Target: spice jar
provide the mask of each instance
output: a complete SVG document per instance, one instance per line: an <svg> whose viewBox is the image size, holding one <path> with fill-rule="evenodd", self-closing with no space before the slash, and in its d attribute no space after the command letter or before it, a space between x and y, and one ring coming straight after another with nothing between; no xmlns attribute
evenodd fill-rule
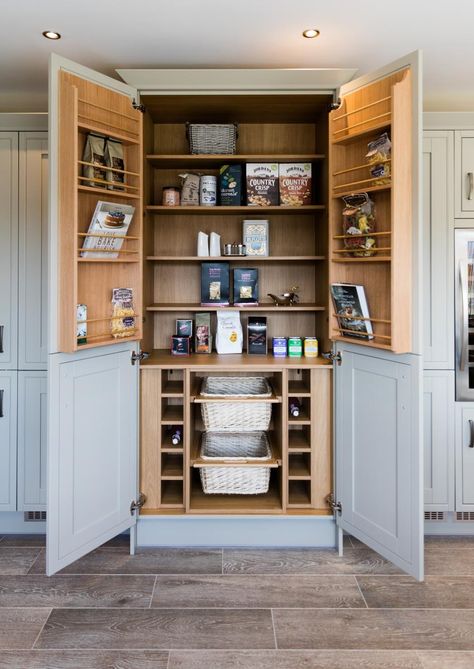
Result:
<svg viewBox="0 0 474 669"><path fill-rule="evenodd" d="M162 202L163 206L167 206L172 207L180 205L180 188L173 186L165 186L163 189L163 198Z"/></svg>

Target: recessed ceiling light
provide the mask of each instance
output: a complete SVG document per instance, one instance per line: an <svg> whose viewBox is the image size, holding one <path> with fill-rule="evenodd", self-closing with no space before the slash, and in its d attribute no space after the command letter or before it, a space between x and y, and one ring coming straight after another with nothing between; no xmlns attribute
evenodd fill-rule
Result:
<svg viewBox="0 0 474 669"><path fill-rule="evenodd" d="M316 29L307 29L303 31L302 35L306 38L314 38L319 36L320 35L320 31Z"/></svg>
<svg viewBox="0 0 474 669"><path fill-rule="evenodd" d="M58 40L62 37L61 36L59 33L53 31L47 30L48 31L44 31L42 34L45 38L53 40Z"/></svg>

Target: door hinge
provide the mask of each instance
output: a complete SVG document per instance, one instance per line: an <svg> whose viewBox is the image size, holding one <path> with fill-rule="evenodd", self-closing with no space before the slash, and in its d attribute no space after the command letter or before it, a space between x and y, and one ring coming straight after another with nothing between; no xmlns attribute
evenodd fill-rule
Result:
<svg viewBox="0 0 474 669"><path fill-rule="evenodd" d="M141 491L139 494L138 500L132 500L131 504L130 505L130 514L133 516L135 512L139 511L144 505L146 501L146 496Z"/></svg>
<svg viewBox="0 0 474 669"><path fill-rule="evenodd" d="M326 497L326 501L328 505L332 510L335 514L342 514L342 506L341 502L336 502L334 495L334 493L331 493Z"/></svg>
<svg viewBox="0 0 474 669"><path fill-rule="evenodd" d="M150 353L143 351L137 354L135 351L132 351L131 358L131 363L133 366L137 362L139 362L146 359L150 357Z"/></svg>
<svg viewBox="0 0 474 669"><path fill-rule="evenodd" d="M331 351L327 352L322 352L322 357L333 362L338 362L336 363L340 366L342 363L342 356L340 352L334 353Z"/></svg>
<svg viewBox="0 0 474 669"><path fill-rule="evenodd" d="M145 113L146 109L144 105L139 103L137 103L135 99L133 99L132 104L133 109L134 109L141 112L141 113Z"/></svg>
<svg viewBox="0 0 474 669"><path fill-rule="evenodd" d="M339 109L340 108L342 104L342 100L340 96L339 95L339 90L335 91L333 95L333 99L329 105L329 107L330 111L334 111Z"/></svg>

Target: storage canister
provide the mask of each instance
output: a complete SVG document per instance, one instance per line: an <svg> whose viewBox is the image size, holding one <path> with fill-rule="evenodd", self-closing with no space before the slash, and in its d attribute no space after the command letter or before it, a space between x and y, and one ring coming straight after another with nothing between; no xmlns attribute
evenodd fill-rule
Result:
<svg viewBox="0 0 474 669"><path fill-rule="evenodd" d="M318 357L318 342L317 338L313 337L305 337L304 342L304 357Z"/></svg>
<svg viewBox="0 0 474 669"><path fill-rule="evenodd" d="M201 176L200 183L200 204L203 206L216 206L217 202L217 180L216 176L210 175Z"/></svg>
<svg viewBox="0 0 474 669"><path fill-rule="evenodd" d="M163 206L180 206L180 188L173 186L165 186L163 189L163 198L162 202Z"/></svg>
<svg viewBox="0 0 474 669"><path fill-rule="evenodd" d="M288 342L288 357L301 357L303 353L303 345L301 337L289 337Z"/></svg>
<svg viewBox="0 0 474 669"><path fill-rule="evenodd" d="M286 337L273 337L272 343L273 353L273 357L287 357L287 341Z"/></svg>

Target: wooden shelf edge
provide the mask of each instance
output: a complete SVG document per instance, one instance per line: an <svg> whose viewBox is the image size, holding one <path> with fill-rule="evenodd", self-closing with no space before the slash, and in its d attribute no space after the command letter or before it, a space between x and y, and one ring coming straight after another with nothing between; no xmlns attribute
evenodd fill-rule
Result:
<svg viewBox="0 0 474 669"><path fill-rule="evenodd" d="M221 256L164 256L147 256L146 260L150 261L171 262L207 262L211 261L242 262L250 262L254 263L265 262L303 262L322 261L326 260L326 256L261 256L226 256Z"/></svg>
<svg viewBox="0 0 474 669"><path fill-rule="evenodd" d="M310 154L297 153L293 154L267 154L146 154L146 160L154 166L157 167L169 168L174 166L179 167L209 165L216 164L216 166L224 164L229 164L259 162L312 162L324 160L326 158L325 154L318 154L314 153Z"/></svg>
<svg viewBox="0 0 474 669"><path fill-rule="evenodd" d="M236 310L242 312L264 311L279 312L314 312L325 311L326 307L310 304L301 303L291 306L276 306L271 303L263 303L256 306L249 305L244 307L240 307L232 305L226 306L204 306L193 303L185 303L181 304L177 303L158 303L146 306L146 311L167 312L202 312L213 312L229 310Z"/></svg>
<svg viewBox="0 0 474 669"><path fill-rule="evenodd" d="M385 129L389 129L391 126L391 121L386 120L372 125L368 128L359 130L335 139L333 137L330 141L331 145L335 145L347 144L361 139L376 132L379 132ZM366 123L370 123L370 119L368 119ZM347 129L350 133L350 125Z"/></svg>
<svg viewBox="0 0 474 669"><path fill-rule="evenodd" d="M275 205L266 207L250 206L215 206L211 207L201 206L178 206L174 207L159 205L148 205L145 207L146 211L157 214L172 215L178 215L201 214L205 215L240 214L264 214L269 213L286 215L301 214L309 214L325 210L327 205L321 204L307 205L298 207L282 206Z"/></svg>

